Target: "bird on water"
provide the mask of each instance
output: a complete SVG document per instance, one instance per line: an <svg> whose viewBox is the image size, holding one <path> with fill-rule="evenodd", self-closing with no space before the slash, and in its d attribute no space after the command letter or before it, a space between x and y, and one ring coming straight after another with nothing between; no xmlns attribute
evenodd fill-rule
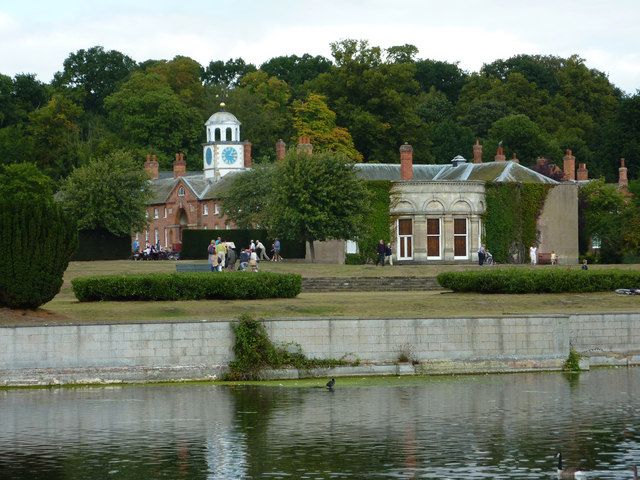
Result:
<svg viewBox="0 0 640 480"><path fill-rule="evenodd" d="M563 469L562 455L559 451L556 456L558 460L557 471L557 475L559 479L580 479L585 478L585 471L579 468L573 467Z"/></svg>
<svg viewBox="0 0 640 480"><path fill-rule="evenodd" d="M331 378L326 384L327 389L331 391L333 391L333 388L335 384L335 379L333 378Z"/></svg>

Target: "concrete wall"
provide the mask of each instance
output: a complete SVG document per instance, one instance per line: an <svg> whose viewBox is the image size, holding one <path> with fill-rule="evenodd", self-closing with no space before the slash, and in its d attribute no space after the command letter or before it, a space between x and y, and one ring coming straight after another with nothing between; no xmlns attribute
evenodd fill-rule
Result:
<svg viewBox="0 0 640 480"><path fill-rule="evenodd" d="M314 243L315 263L336 264L345 264L345 240L329 240L327 241L315 241ZM310 249L308 242L305 243L306 253L305 258L307 261L311 261Z"/></svg>
<svg viewBox="0 0 640 480"><path fill-rule="evenodd" d="M559 264L577 264L579 255L578 248L578 187L576 183L565 183L556 186L549 191L546 201L538 221L539 239L540 243L538 252L549 252L554 251L558 254Z"/></svg>
<svg viewBox="0 0 640 480"><path fill-rule="evenodd" d="M297 342L309 357L359 359L364 363L394 363L403 351L412 359L419 361L423 372L452 372L521 370L559 368L568 355L570 343L593 356L596 364L619 364L640 363L640 314L599 314L569 316L561 315L483 318L414 319L326 319L272 320L265 323L270 336L275 342ZM233 358L233 339L229 322L180 323L29 327L0 327L0 385L191 379L205 379L219 376Z"/></svg>

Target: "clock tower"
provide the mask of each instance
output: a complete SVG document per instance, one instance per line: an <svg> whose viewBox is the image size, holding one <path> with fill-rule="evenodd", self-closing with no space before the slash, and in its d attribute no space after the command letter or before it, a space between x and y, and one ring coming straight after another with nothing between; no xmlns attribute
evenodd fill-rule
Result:
<svg viewBox="0 0 640 480"><path fill-rule="evenodd" d="M240 123L234 115L224 110L225 104L220 103L221 110L215 113L205 122L207 142L203 144L203 157L204 173L206 178L218 178L232 171L241 171L251 167L251 143L240 141Z"/></svg>

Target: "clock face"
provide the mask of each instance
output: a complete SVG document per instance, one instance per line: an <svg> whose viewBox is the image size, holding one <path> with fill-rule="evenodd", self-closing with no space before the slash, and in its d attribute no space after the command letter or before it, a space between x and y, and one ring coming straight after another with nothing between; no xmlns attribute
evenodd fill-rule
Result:
<svg viewBox="0 0 640 480"><path fill-rule="evenodd" d="M234 148L230 147L227 147L222 150L222 159L225 163L230 165L236 162L238 156L237 152Z"/></svg>
<svg viewBox="0 0 640 480"><path fill-rule="evenodd" d="M210 166L212 162L213 158L213 154L211 148L207 148L206 151L205 156L206 164Z"/></svg>

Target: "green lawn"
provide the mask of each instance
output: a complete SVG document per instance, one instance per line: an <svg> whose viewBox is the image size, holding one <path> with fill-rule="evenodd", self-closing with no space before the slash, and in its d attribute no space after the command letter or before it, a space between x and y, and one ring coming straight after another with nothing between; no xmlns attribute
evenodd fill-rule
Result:
<svg viewBox="0 0 640 480"><path fill-rule="evenodd" d="M619 296L612 292L586 294L496 295L462 294L442 292L359 292L337 293L303 293L294 299L219 301L141 302L110 302L80 303L74 297L70 283L73 278L86 275L175 271L175 262L161 261L138 262L126 261L104 262L72 262L65 274L62 290L52 301L43 306L46 315L34 316L1 314L3 324L45 323L50 324L91 323L110 323L148 321L200 321L233 319L245 312L264 318L307 317L394 318L515 315L533 313L640 312L640 298L631 296ZM434 266L430 265L385 267L334 265L316 265L301 263L266 263L261 264L261 270L299 273L305 276L375 276L386 275L433 276L443 270L477 268L473 265L463 266ZM638 265L625 265L620 268L640 268ZM541 268L569 268L565 267L536 267ZM524 266L515 268L531 268Z"/></svg>

